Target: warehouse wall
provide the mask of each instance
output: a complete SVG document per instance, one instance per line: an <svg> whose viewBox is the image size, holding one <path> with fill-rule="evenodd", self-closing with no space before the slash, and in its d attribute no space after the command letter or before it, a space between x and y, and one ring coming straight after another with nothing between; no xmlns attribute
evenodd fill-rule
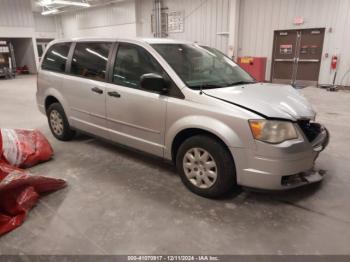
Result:
<svg viewBox="0 0 350 262"><path fill-rule="evenodd" d="M0 5L1 3L0 12L0 37L31 37L34 32L34 21L31 6L31 2L27 0L1 0Z"/></svg>
<svg viewBox="0 0 350 262"><path fill-rule="evenodd" d="M35 26L34 19L32 11L31 2L27 0L0 0L0 38L12 39L10 40L14 45L15 54L17 62L17 65L27 65L32 73L35 73L37 66L35 58L35 54L36 50L34 50L35 42Z"/></svg>
<svg viewBox="0 0 350 262"><path fill-rule="evenodd" d="M104 37L153 37L151 26L151 17L153 10L153 0L131 0L96 8L82 10L77 12L68 13L61 15L61 20L63 36L67 38L72 37L97 36ZM180 33L170 33L168 37L178 39L184 39L197 42L215 47L226 53L228 50L229 13L230 0L193 0L189 1L185 0L163 0L163 8L168 8L167 12L179 11L183 11L184 17L184 32Z"/></svg>
<svg viewBox="0 0 350 262"><path fill-rule="evenodd" d="M179 0L175 1L171 0L164 0L164 7L169 7L169 12L174 11L184 11L184 33L169 33L170 38L191 40L217 48L226 53L228 46L229 16L228 17L229 7L229 0L194 0L190 1L184 0Z"/></svg>
<svg viewBox="0 0 350 262"><path fill-rule="evenodd" d="M194 41L215 47L226 53L228 48L229 15L229 10L230 0L175 0L164 0L162 3L162 8L169 8L164 10L168 12L181 11L183 12L184 20L184 32L174 33L169 33L168 37L170 38ZM153 6L153 0L143 0L141 1L137 1L137 15L138 35L144 37L153 37L151 29L151 18Z"/></svg>
<svg viewBox="0 0 350 262"><path fill-rule="evenodd" d="M142 37L153 37L153 34L151 28L151 17L153 10L153 4L154 0L141 0L143 1L136 0L136 32L137 36Z"/></svg>
<svg viewBox="0 0 350 262"><path fill-rule="evenodd" d="M340 83L341 79L347 70L350 69L350 50L349 46L350 38L349 30L350 26L350 1L345 0L265 0L241 0L240 13L239 40L239 56L264 56L268 58L266 78L270 80L270 75L273 39L273 31L276 30L325 27L326 29L319 81L321 83L332 83L333 77L330 71L330 62L332 54L341 54L337 83L342 84L350 85L350 76L345 79L344 83ZM293 25L293 20L296 16L300 16L305 19L305 23L301 26L297 26ZM329 53L329 57L325 59L324 53ZM329 32L329 28L332 28L332 32Z"/></svg>
<svg viewBox="0 0 350 262"><path fill-rule="evenodd" d="M49 38L53 39L58 37L59 16L43 16L39 13L34 13L33 18L34 16L34 20L35 34L36 38Z"/></svg>
<svg viewBox="0 0 350 262"><path fill-rule="evenodd" d="M61 21L63 37L69 38L70 37L84 37L88 36L95 37L93 36L104 37L136 37L136 12L135 1L126 1L124 2L117 3L90 9L85 9L80 11L63 14L61 17Z"/></svg>
<svg viewBox="0 0 350 262"><path fill-rule="evenodd" d="M34 23L31 6L31 2L27 0L1 0L0 5L1 3L0 14L0 26L19 27L33 27ZM16 15L13 14L16 13Z"/></svg>

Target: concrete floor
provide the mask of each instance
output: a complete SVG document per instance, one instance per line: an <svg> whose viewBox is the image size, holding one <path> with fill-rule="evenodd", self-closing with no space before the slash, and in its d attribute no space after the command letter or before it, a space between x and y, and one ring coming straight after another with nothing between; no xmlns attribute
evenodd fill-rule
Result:
<svg viewBox="0 0 350 262"><path fill-rule="evenodd" d="M209 200L190 193L182 184L173 167L151 157L102 142L96 139L82 136L71 142L59 142L51 136L45 117L38 112L35 102L36 79L33 75L10 80L0 80L0 127L17 128L37 128L47 135L55 151L54 159L31 169L32 173L67 179L69 184L67 188L42 198L39 203L30 213L23 226L0 238L0 254L205 254L350 254L350 156L349 152L350 138L350 93L342 92L329 92L314 88L307 88L302 91L310 100L318 112L318 120L326 125L331 133L331 141L329 147L322 153L317 162L318 167L327 170L324 183L278 194L265 194L242 191L238 194L222 200Z"/></svg>

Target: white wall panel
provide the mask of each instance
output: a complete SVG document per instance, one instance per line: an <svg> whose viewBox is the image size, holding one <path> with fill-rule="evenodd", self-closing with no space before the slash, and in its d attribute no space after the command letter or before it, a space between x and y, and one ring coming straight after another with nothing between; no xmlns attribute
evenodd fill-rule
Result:
<svg viewBox="0 0 350 262"><path fill-rule="evenodd" d="M184 12L184 32L176 33L169 33L169 38L193 41L215 47L226 53L228 48L228 35L218 35L218 33L229 32L229 15L228 17L230 0L164 0L161 8L167 8L168 12L180 11ZM153 37L151 30L151 18L153 7L153 0L138 0L136 8L137 12L137 32L138 36L147 37Z"/></svg>
<svg viewBox="0 0 350 262"><path fill-rule="evenodd" d="M135 8L135 1L126 1L117 4L100 7L92 9L85 9L78 13L78 17L77 20L79 29L93 28L98 27L104 27L114 25L118 25L136 23Z"/></svg>
<svg viewBox="0 0 350 262"><path fill-rule="evenodd" d="M75 12L63 14L61 17L62 31L64 37L81 37L88 36L111 37L136 37L136 14L135 1L126 1L119 3L93 8L83 10Z"/></svg>
<svg viewBox="0 0 350 262"><path fill-rule="evenodd" d="M35 31L38 32L57 32L56 23L57 16L44 16L39 13L34 13L34 17Z"/></svg>
<svg viewBox="0 0 350 262"><path fill-rule="evenodd" d="M136 0L136 14L137 32L137 36L144 37L153 37L152 31L151 28L151 16L153 9L153 4L154 0Z"/></svg>
<svg viewBox="0 0 350 262"><path fill-rule="evenodd" d="M7 26L3 27L0 26L0 37L6 38L17 37L31 37L36 34L34 28L30 27L11 27Z"/></svg>
<svg viewBox="0 0 350 262"><path fill-rule="evenodd" d="M7 27L5 26L12 27L34 27L34 23L30 0L0 0L0 26Z"/></svg>
<svg viewBox="0 0 350 262"><path fill-rule="evenodd" d="M192 1L184 0L163 0L163 7L167 7L169 12L176 11L184 11L184 33L170 33L169 38L189 40L194 41L214 47L215 47L226 53L228 50L228 34L219 34L229 32L229 0L190 0Z"/></svg>
<svg viewBox="0 0 350 262"><path fill-rule="evenodd" d="M242 0L240 8L239 48L238 56L263 56L268 58L266 77L270 80L271 59L272 55L273 35L273 30L279 30L305 28L312 28L323 27L327 29L325 36L319 82L322 83L331 83L333 76L330 71L330 61L332 54L341 54L337 81L340 85L341 78L350 67L350 50L349 46L350 38L349 30L350 26L350 0L263 0ZM295 26L292 21L296 16L300 16L304 18L305 22L302 26ZM344 83L350 86L350 78L349 76ZM324 53L329 53L330 57L325 59ZM332 27L332 32L327 31Z"/></svg>

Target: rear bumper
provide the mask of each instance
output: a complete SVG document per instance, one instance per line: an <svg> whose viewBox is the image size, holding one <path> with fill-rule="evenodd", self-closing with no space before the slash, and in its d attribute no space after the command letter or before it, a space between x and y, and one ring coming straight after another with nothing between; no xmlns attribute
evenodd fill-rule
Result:
<svg viewBox="0 0 350 262"><path fill-rule="evenodd" d="M237 181L239 185L246 187L267 190L285 190L313 183L321 181L323 177L318 171L314 170L314 163L321 151L325 149L329 141L329 133L324 127L319 135L311 143L304 137L297 141L291 142L287 142L283 145L277 145L259 144L256 146L262 150L253 151L244 149L231 148L231 152L235 160Z"/></svg>

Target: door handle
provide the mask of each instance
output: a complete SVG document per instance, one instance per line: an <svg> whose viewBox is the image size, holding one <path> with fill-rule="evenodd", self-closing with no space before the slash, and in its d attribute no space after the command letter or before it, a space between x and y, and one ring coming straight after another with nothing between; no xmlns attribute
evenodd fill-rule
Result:
<svg viewBox="0 0 350 262"><path fill-rule="evenodd" d="M99 94L103 94L103 90L97 87L94 87L90 90L92 91Z"/></svg>
<svg viewBox="0 0 350 262"><path fill-rule="evenodd" d="M294 62L294 59L274 59L275 62Z"/></svg>
<svg viewBox="0 0 350 262"><path fill-rule="evenodd" d="M117 97L118 98L122 96L117 92L115 91L111 91L107 93L109 94L108 95L113 97Z"/></svg>
<svg viewBox="0 0 350 262"><path fill-rule="evenodd" d="M299 62L306 62L317 63L321 61L317 59L316 59L300 59Z"/></svg>

